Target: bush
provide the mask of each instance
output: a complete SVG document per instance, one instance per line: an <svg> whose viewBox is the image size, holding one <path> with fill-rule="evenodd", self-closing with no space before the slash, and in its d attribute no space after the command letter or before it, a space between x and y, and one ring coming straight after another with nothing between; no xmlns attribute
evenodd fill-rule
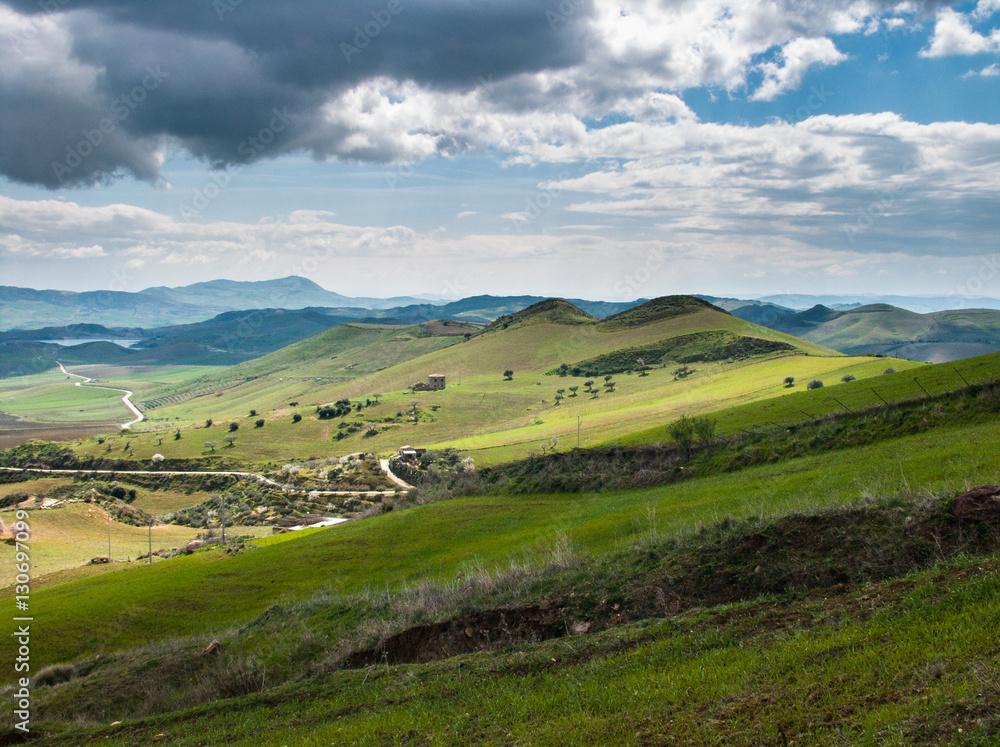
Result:
<svg viewBox="0 0 1000 747"><path fill-rule="evenodd" d="M841 377L841 381L846 383L852 381L856 380L855 376L851 374L846 374Z"/></svg>
<svg viewBox="0 0 1000 747"><path fill-rule="evenodd" d="M888 367L883 370L883 375L895 373L896 371L893 367Z"/></svg>
<svg viewBox="0 0 1000 747"><path fill-rule="evenodd" d="M254 417L257 415L257 411L255 409L251 409L249 412L250 417Z"/></svg>
<svg viewBox="0 0 1000 747"><path fill-rule="evenodd" d="M207 419L205 423L205 428L210 428L213 424L213 420L211 419Z"/></svg>
<svg viewBox="0 0 1000 747"><path fill-rule="evenodd" d="M260 428L264 426L265 422L264 418L260 418L255 421L255 426L256 428Z"/></svg>
<svg viewBox="0 0 1000 747"><path fill-rule="evenodd" d="M75 676L75 669L73 665L65 664L56 664L44 668L37 673L32 680L32 684L36 687L49 687L69 681Z"/></svg>
<svg viewBox="0 0 1000 747"><path fill-rule="evenodd" d="M812 390L818 389L824 386L823 382L820 380L811 380L807 385L807 389Z"/></svg>
<svg viewBox="0 0 1000 747"><path fill-rule="evenodd" d="M239 424L235 422L231 422L229 425L228 429L230 433L237 431L239 428Z"/></svg>
<svg viewBox="0 0 1000 747"><path fill-rule="evenodd" d="M298 413L294 413L292 417L292 419L293 423L297 423L301 421L302 420L302 416Z"/></svg>

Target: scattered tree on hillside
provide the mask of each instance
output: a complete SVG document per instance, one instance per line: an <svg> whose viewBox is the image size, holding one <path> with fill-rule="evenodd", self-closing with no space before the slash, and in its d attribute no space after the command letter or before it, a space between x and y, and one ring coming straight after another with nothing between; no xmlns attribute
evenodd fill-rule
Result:
<svg viewBox="0 0 1000 747"><path fill-rule="evenodd" d="M212 452L214 452L216 447L219 443L216 441L209 441L204 443L205 447L209 448Z"/></svg>
<svg viewBox="0 0 1000 747"><path fill-rule="evenodd" d="M299 402L297 401L293 401L288 403L290 407L295 407L299 405Z"/></svg>
<svg viewBox="0 0 1000 747"><path fill-rule="evenodd" d="M227 443L229 447L233 447L237 439L237 437L234 433L230 433L223 438Z"/></svg>
<svg viewBox="0 0 1000 747"><path fill-rule="evenodd" d="M503 376L504 376L506 380L512 380L514 374L514 370L508 369L503 372Z"/></svg>
<svg viewBox="0 0 1000 747"><path fill-rule="evenodd" d="M302 420L302 416L298 413L294 413L292 417L292 419L293 423L297 423L301 421Z"/></svg>
<svg viewBox="0 0 1000 747"><path fill-rule="evenodd" d="M260 418L255 421L255 426L256 428L260 428L264 426L265 422L264 418Z"/></svg>
<svg viewBox="0 0 1000 747"><path fill-rule="evenodd" d="M856 380L855 376L851 374L846 374L841 377L841 381L846 383L852 381Z"/></svg>
<svg viewBox="0 0 1000 747"><path fill-rule="evenodd" d="M640 371L640 376L644 376L649 375L646 373L647 367L644 358L638 358L636 361L636 368Z"/></svg>
<svg viewBox="0 0 1000 747"><path fill-rule="evenodd" d="M715 437L716 421L705 417L697 417L693 419L695 434L703 448L705 448L710 452L714 449L715 443Z"/></svg>
<svg viewBox="0 0 1000 747"><path fill-rule="evenodd" d="M807 385L807 390L813 390L824 387L824 383L820 380L811 380Z"/></svg>
<svg viewBox="0 0 1000 747"><path fill-rule="evenodd" d="M675 421L668 426L668 433L673 441L675 442L683 454L685 458L690 458L695 436L695 425L693 419L683 414L680 419Z"/></svg>
<svg viewBox="0 0 1000 747"><path fill-rule="evenodd" d="M613 379L613 375L612 374L608 374L604 376L604 380L606 385Z"/></svg>
<svg viewBox="0 0 1000 747"><path fill-rule="evenodd" d="M157 440L157 445L162 445L162 443L164 436L162 435L158 435L156 436Z"/></svg>
<svg viewBox="0 0 1000 747"><path fill-rule="evenodd" d="M383 395L380 393L376 393L371 396L373 397L375 405L379 404L380 400Z"/></svg>
<svg viewBox="0 0 1000 747"><path fill-rule="evenodd" d="M895 373L896 371L895 369L891 367L887 367L882 372L884 375L889 374Z"/></svg>
<svg viewBox="0 0 1000 747"><path fill-rule="evenodd" d="M174 436L174 440L180 440L181 438L181 430L177 429L175 432Z"/></svg>
<svg viewBox="0 0 1000 747"><path fill-rule="evenodd" d="M249 412L249 416L251 417L255 417L257 414L257 413L256 409L251 409Z"/></svg>
<svg viewBox="0 0 1000 747"><path fill-rule="evenodd" d="M228 429L231 434L239 429L239 424L235 422L231 422L229 425Z"/></svg>
<svg viewBox="0 0 1000 747"><path fill-rule="evenodd" d="M209 428L213 425L213 421L211 418L206 420L205 425L205 429Z"/></svg>
<svg viewBox="0 0 1000 747"><path fill-rule="evenodd" d="M578 392L579 386L575 385L569 387L569 391L571 392L571 397L576 397Z"/></svg>
<svg viewBox="0 0 1000 747"><path fill-rule="evenodd" d="M556 406L560 405L562 400L565 397L561 394L557 393L554 398L554 402Z"/></svg>
<svg viewBox="0 0 1000 747"><path fill-rule="evenodd" d="M682 379L686 378L695 372L693 368L692 370L688 365L683 365L676 369L672 372L675 380Z"/></svg>
<svg viewBox="0 0 1000 747"><path fill-rule="evenodd" d="M585 390L587 392L591 392L593 386L595 382L589 379L584 382Z"/></svg>
<svg viewBox="0 0 1000 747"><path fill-rule="evenodd" d="M563 362L558 369L558 375L565 377L569 372L569 365Z"/></svg>
<svg viewBox="0 0 1000 747"><path fill-rule="evenodd" d="M789 388L794 387L795 377L791 376L786 376L783 381L785 387Z"/></svg>

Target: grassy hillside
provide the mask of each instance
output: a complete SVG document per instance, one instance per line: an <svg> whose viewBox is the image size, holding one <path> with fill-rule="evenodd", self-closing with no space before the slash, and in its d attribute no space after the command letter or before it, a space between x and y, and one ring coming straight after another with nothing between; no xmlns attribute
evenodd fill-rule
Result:
<svg viewBox="0 0 1000 747"><path fill-rule="evenodd" d="M954 310L920 314L885 304L874 304L843 311L835 311L822 306L798 313L791 313L768 320L766 325L852 355L869 354L884 354L934 362L944 362L1000 350L1000 312L989 309Z"/></svg>
<svg viewBox="0 0 1000 747"><path fill-rule="evenodd" d="M847 358L819 346L739 320L696 299L680 298L625 312L631 316L598 321L564 301L545 302L504 318L467 340L463 326L394 328L354 324L344 325L263 358L188 383L180 402L151 410L148 417L188 425L181 440L154 445L164 456L191 458L209 453L203 443L221 438L194 427L210 419L241 423L239 446L226 453L251 460L284 459L312 454L344 454L359 451L391 452L405 443L454 446L471 450L480 464L521 457L552 439L575 439L580 416L581 442L593 443L664 422L683 411L704 411L785 394L780 383L785 376L838 378L846 373L862 378L878 374L884 366L878 360ZM546 375L559 367L638 346L657 345L685 335L718 335L782 348L778 352L694 364L692 375L678 380L665 360L645 375L620 375L613 392L598 381L598 393L585 392L587 377ZM316 406L347 398L364 408L342 419L317 420ZM449 383L443 392L411 392L410 387L432 373L445 374ZM153 437L141 437L134 445L138 459L153 455ZM252 409L265 418L265 428L247 430L257 417L248 415ZM83 451L96 454L97 444L91 441ZM560 405L555 402L558 389L564 389Z"/></svg>

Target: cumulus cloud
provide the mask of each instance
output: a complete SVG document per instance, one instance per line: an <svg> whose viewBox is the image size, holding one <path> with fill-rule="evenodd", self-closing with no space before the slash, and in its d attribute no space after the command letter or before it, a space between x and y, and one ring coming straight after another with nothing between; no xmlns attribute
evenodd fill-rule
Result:
<svg viewBox="0 0 1000 747"><path fill-rule="evenodd" d="M963 78L982 77L996 77L1000 76L1000 65L994 63L978 71L970 70L962 76Z"/></svg>
<svg viewBox="0 0 1000 747"><path fill-rule="evenodd" d="M382 6L359 0L298 2L293 13L280 3L212 4L164 0L151 7L126 0L75 0L56 13L42 13L36 0L0 0L0 32L13 42L0 46L0 173L14 180L53 188L91 184L122 175L156 182L166 153L178 148L215 165L244 165L301 151L315 158L378 163L411 162L436 154L448 156L474 151L515 153L581 138L589 121L613 115L639 122L676 120L692 116L677 93L691 87L712 86L739 93L762 55L780 49L783 64L769 63L757 98L770 98L797 85L810 65L834 64L843 58L828 36L862 32L875 20L913 12L892 0L751 0L735 5L727 0L507 0L448 0L438 3L399 2Z"/></svg>
<svg viewBox="0 0 1000 747"><path fill-rule="evenodd" d="M797 88L808 70L812 65L828 66L837 64L847 59L847 55L841 53L829 38L800 38L790 42L781 49L782 64L771 62L760 65L764 75L764 80L751 99L769 101L788 90Z"/></svg>
<svg viewBox="0 0 1000 747"><path fill-rule="evenodd" d="M1000 53L1000 29L994 29L986 36L974 30L969 17L950 8L944 8L938 12L934 33L927 48L920 52L920 56L932 58L959 55L973 55L983 53Z"/></svg>

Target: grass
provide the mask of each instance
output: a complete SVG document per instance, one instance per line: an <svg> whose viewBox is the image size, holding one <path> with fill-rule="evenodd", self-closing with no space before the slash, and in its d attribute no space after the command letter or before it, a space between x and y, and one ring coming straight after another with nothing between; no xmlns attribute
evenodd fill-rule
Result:
<svg viewBox="0 0 1000 747"><path fill-rule="evenodd" d="M629 542L647 531L651 511L661 532L685 531L727 517L767 516L851 502L866 494L891 494L903 489L941 491L964 485L999 481L1000 423L994 421L957 427L947 427L871 446L787 460L779 463L652 489L573 495L461 498L332 528L232 557L201 553L107 579L103 577L45 587L32 597L38 631L48 642L38 664L52 663L168 637L219 632L252 618L276 600L302 598L324 588L337 593L358 592L370 587L394 589L424 581L450 579L472 563L493 568L519 558L541 557L566 536L575 552L597 554ZM240 605L232 605L233 594L239 594Z"/></svg>
<svg viewBox="0 0 1000 747"><path fill-rule="evenodd" d="M497 652L466 655L424 665L376 666L323 673L260 693L262 680L239 692L245 697L214 702L163 716L151 716L111 726L71 727L52 744L131 744L167 740L172 744L442 744L505 743L551 745L575 743L732 745L848 743L854 745L987 744L1000 725L993 703L1000 688L1000 645L992 633L1000 619L1000 559L971 558L951 561L904 578L848 589L843 587L771 597L617 626L596 634L569 636L539 644L521 643ZM134 666L136 675L162 676L183 666L175 651L152 649ZM200 675L191 653L185 654L188 668L195 667L193 687L205 686L206 676L223 685L239 660L223 658ZM79 690L75 682L43 694L55 706ZM118 717L110 710L100 721Z"/></svg>
<svg viewBox="0 0 1000 747"><path fill-rule="evenodd" d="M72 383L79 380L67 377L57 370L46 373L0 380L0 411L32 421L52 423L125 422L132 419L132 415L121 401L122 393L89 387L77 387Z"/></svg>

